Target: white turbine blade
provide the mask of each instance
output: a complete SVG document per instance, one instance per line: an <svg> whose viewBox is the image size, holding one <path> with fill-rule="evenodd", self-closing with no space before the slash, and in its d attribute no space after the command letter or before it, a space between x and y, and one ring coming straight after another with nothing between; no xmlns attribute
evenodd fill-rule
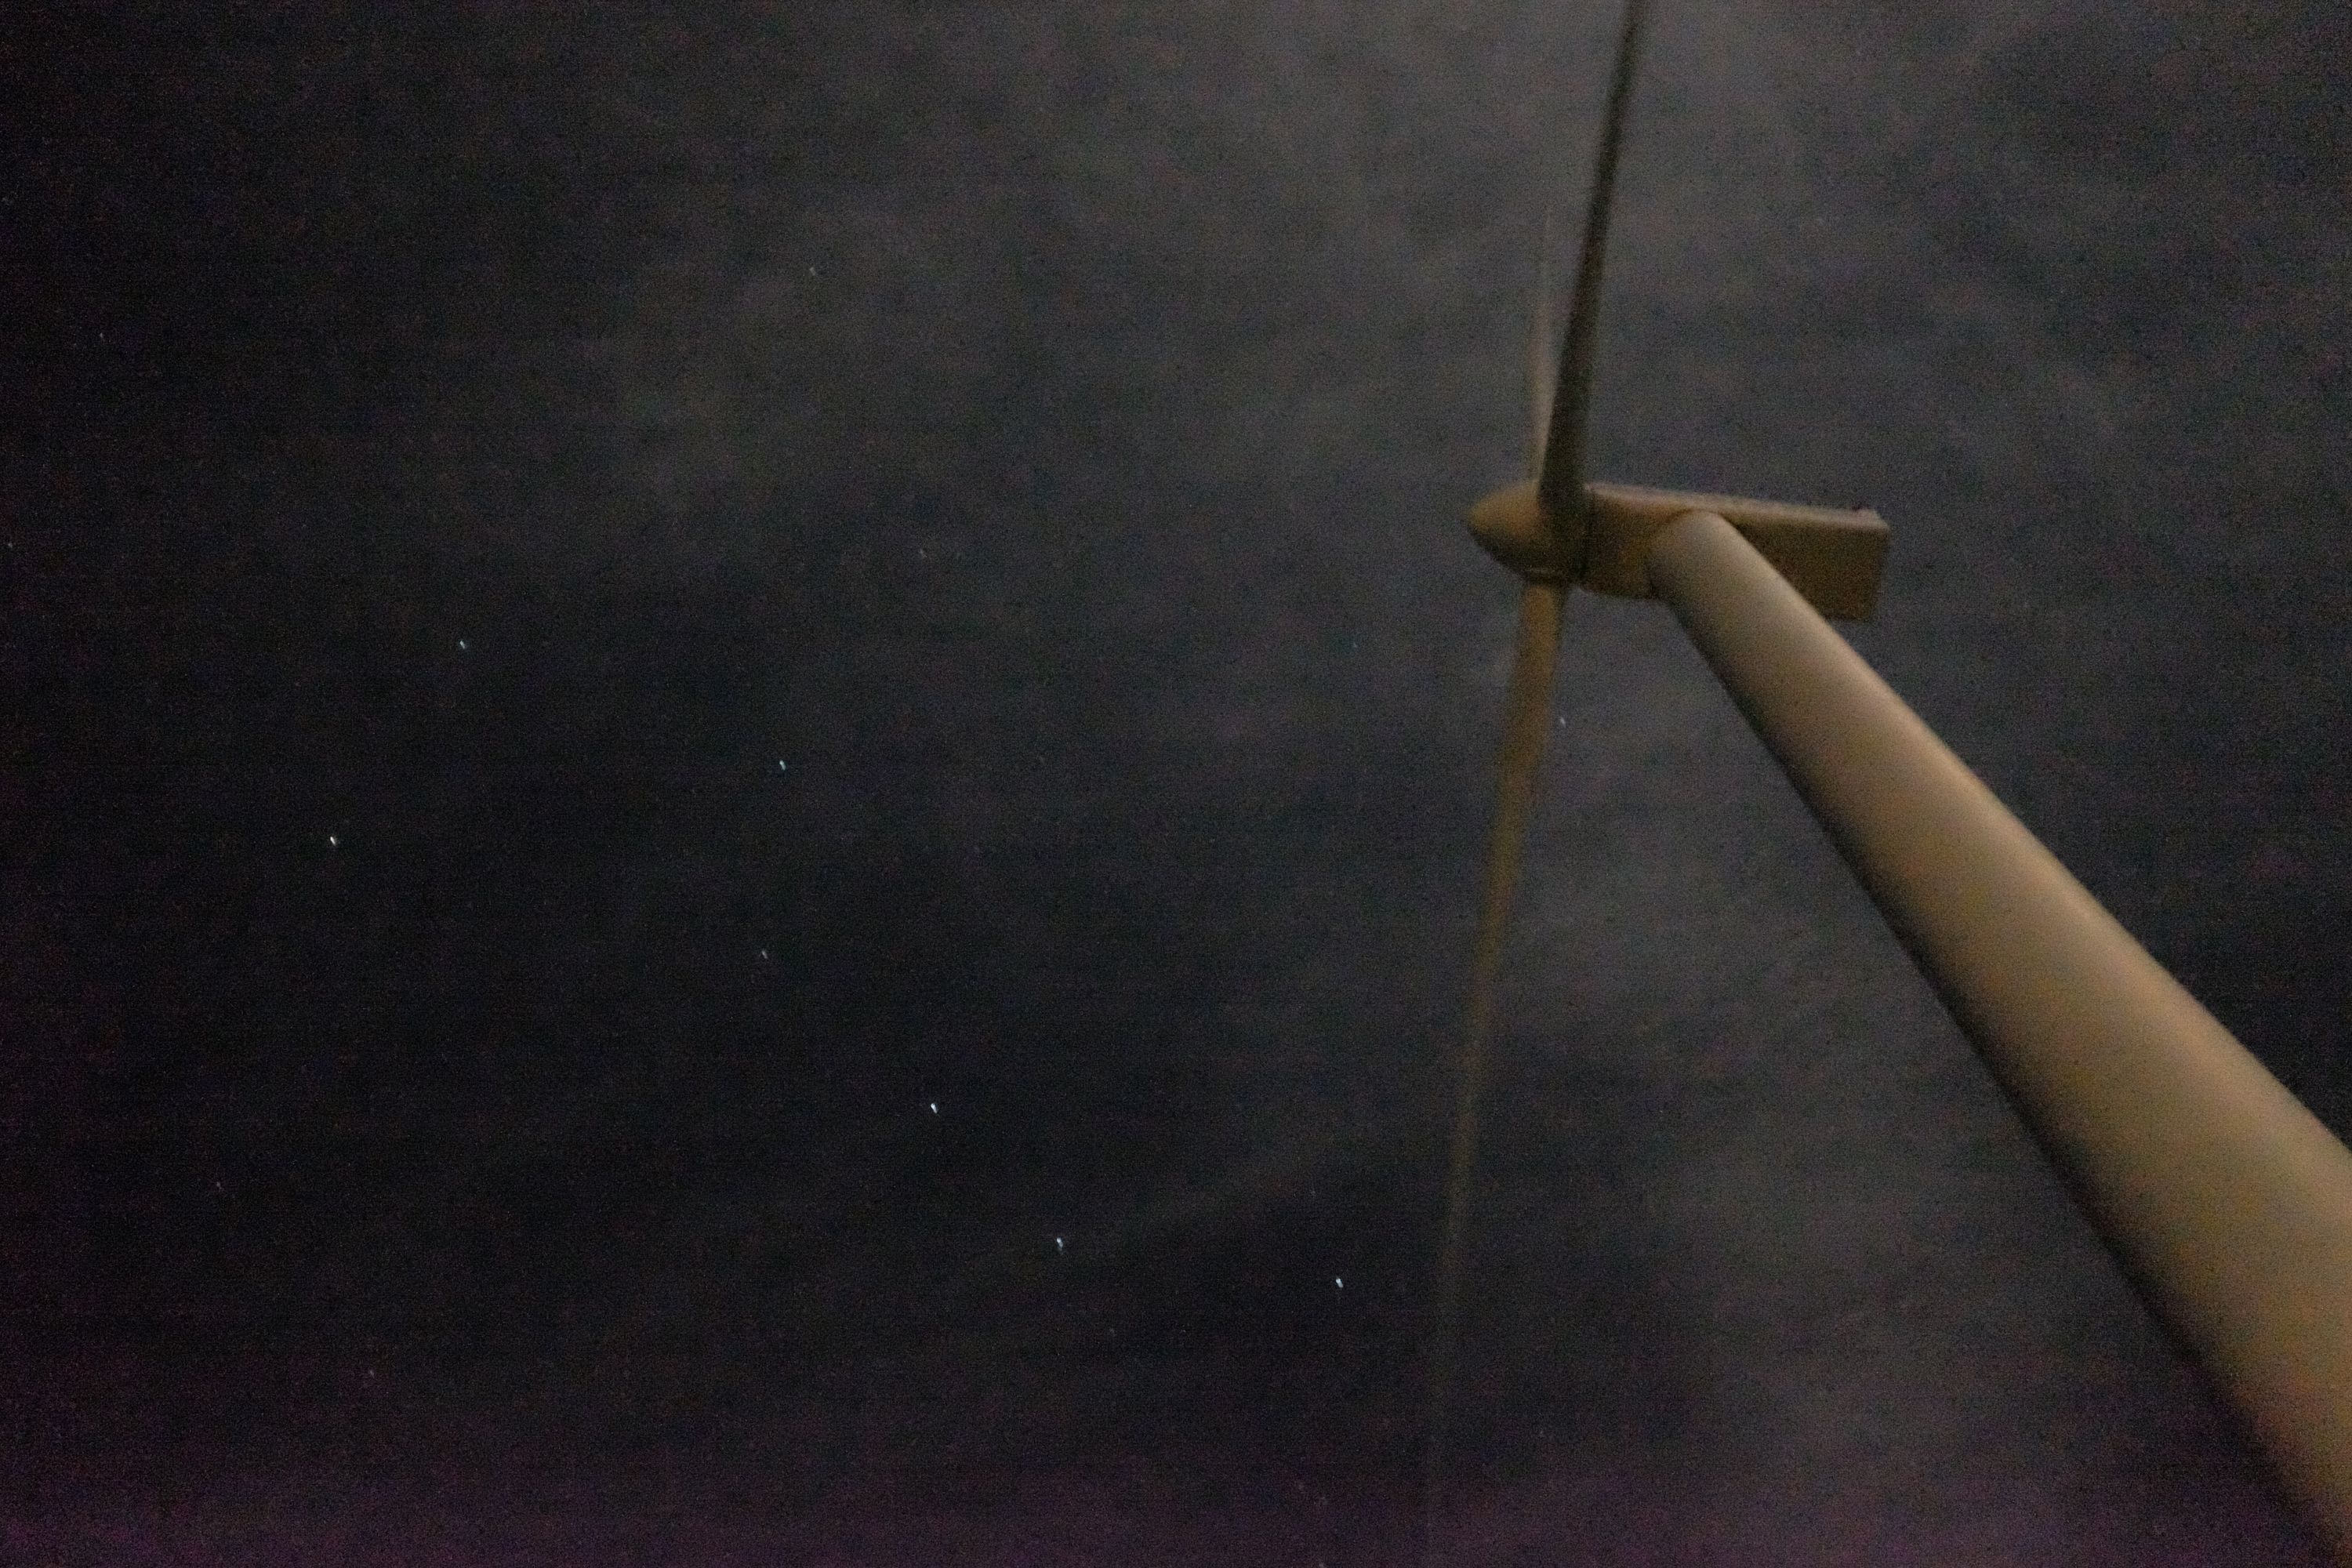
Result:
<svg viewBox="0 0 2352 1568"><path fill-rule="evenodd" d="M1641 36L1646 16L1646 0L1628 0L1591 180L1577 275L1561 354L1538 489L1547 515L1558 519L1572 516L1582 504L1586 432L1589 420L1603 260L1617 168Z"/></svg>
<svg viewBox="0 0 2352 1568"><path fill-rule="evenodd" d="M1467 1024L1458 1061L1456 1114L1451 1142L1429 1373L1424 1479L1424 1519L1432 1553L1439 1512L1439 1493L1479 1121L1504 934L1520 872L1526 832L1546 734L1566 585L1556 581L1527 582L1522 590L1516 650L1507 694L1496 809L1475 949Z"/></svg>
<svg viewBox="0 0 2352 1568"><path fill-rule="evenodd" d="M1437 1562L1444 1451L1478 1131L1504 935L1517 882L1544 740L1566 584L1563 581L1529 581L1523 586L1517 646L1507 694L1496 811L1475 950L1468 1016L1458 1063L1456 1111L1449 1154L1444 1215L1429 1358L1423 1482L1424 1564ZM1556 368L1543 363L1549 338L1551 237L1549 211L1539 273L1536 338L1530 355L1536 484L1541 513L1556 526L1584 510L1584 457L1606 230L1647 0L1627 0L1595 163L1566 334Z"/></svg>
<svg viewBox="0 0 2352 1568"><path fill-rule="evenodd" d="M1529 349L1529 386L1532 441L1529 477L1540 479L1549 436L1557 370L1556 352L1552 341L1553 256L1558 244L1558 208L1548 202L1545 209L1534 317Z"/></svg>

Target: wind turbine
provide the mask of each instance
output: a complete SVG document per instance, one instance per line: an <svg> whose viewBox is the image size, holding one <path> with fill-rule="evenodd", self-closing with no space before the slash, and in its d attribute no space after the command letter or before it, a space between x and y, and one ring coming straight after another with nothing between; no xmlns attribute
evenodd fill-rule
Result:
<svg viewBox="0 0 2352 1568"><path fill-rule="evenodd" d="M1823 616L1866 619L1874 609L1889 531L1875 512L1590 483L1584 467L1606 231L1647 0L1628 0L1614 60L1556 380L1549 354L1549 221L1531 355L1532 475L1475 504L1468 521L1476 541L1522 579L1516 651L1507 690L1497 796L1461 1050L1431 1341L1424 1462L1425 1553L1434 1558L1467 1222L1503 935L1519 875L1565 601L1570 588L1664 600L1876 903L2144 1299L2222 1394L2342 1562L2352 1566L2352 1153L2158 963L1829 626Z"/></svg>

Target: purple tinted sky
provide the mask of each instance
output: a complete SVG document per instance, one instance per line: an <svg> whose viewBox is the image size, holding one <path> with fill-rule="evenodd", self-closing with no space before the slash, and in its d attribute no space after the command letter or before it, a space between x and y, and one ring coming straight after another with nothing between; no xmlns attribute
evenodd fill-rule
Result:
<svg viewBox="0 0 2352 1568"><path fill-rule="evenodd" d="M982 5L294 10L58 29L0 65L27 115L5 222L5 814L0 940L8 1222L0 1552L87 1562L1403 1563L1412 1557L1418 1368L1448 1040L1459 1009L1513 594L1457 520L1522 450L1521 364L1543 201L1576 199L1616 17L1608 6ZM1880 619L1856 643L2133 929L2340 1132L2352 1126L2347 369L2351 25L2338 8L1693 5L1656 15L1619 198L1592 457L1601 477L1876 505L1896 530ZM2232 1432L2137 1305L1953 1030L1666 616L1588 598L1571 605L1557 731L1514 951L1465 1347L1459 1562L2101 1563L2316 1561Z"/></svg>

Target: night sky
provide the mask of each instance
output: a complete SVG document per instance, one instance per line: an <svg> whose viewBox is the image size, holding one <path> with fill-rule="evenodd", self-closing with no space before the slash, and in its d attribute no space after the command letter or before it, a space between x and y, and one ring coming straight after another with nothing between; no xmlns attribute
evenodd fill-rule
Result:
<svg viewBox="0 0 2352 1568"><path fill-rule="evenodd" d="M1383 1564L1417 1561L1421 1381L1446 1129L1516 589L1459 520L1525 463L1525 345L1546 201L1577 209L1618 16L1605 3L713 4L63 7L0 45L0 1561L46 1563ZM1636 95L1612 248L1591 458L1595 477L1876 507L1895 530L1878 619L1854 643L2121 919L2339 1134L2352 1131L2351 16L2342 5L1661 3ZM1465 1563L2314 1563L2319 1559L2236 1430L2136 1300L1955 1029L1664 609L1576 596L1504 996L1464 1326L1448 1560Z"/></svg>

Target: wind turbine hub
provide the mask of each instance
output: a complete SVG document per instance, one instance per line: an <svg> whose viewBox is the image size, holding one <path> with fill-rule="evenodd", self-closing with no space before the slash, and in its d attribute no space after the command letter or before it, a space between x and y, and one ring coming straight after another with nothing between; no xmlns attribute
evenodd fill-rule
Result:
<svg viewBox="0 0 2352 1568"><path fill-rule="evenodd" d="M1475 540L1497 561L1530 583L1574 582L1580 574L1585 531L1584 519L1555 520L1546 513L1533 479L1499 489L1478 501L1470 510L1467 523Z"/></svg>

